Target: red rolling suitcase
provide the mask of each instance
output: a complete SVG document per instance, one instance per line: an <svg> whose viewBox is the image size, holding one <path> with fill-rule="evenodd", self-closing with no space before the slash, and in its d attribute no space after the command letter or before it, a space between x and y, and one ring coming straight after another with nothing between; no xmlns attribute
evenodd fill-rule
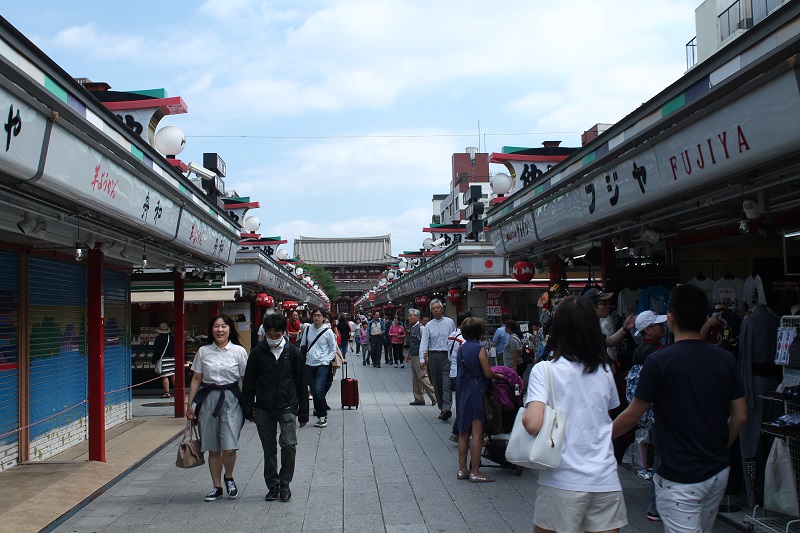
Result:
<svg viewBox="0 0 800 533"><path fill-rule="evenodd" d="M354 407L357 409L359 405L359 401L358 380L354 378L349 378L347 375L348 363L343 363L344 371L344 376L341 381L341 405L343 410L346 407L350 408Z"/></svg>

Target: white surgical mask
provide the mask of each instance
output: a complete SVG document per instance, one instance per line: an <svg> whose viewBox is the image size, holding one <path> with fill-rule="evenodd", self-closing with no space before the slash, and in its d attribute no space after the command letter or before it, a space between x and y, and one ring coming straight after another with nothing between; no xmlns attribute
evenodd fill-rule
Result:
<svg viewBox="0 0 800 533"><path fill-rule="evenodd" d="M272 348L278 348L283 341L283 338L282 338L275 340L267 338L266 340L267 340L268 345Z"/></svg>

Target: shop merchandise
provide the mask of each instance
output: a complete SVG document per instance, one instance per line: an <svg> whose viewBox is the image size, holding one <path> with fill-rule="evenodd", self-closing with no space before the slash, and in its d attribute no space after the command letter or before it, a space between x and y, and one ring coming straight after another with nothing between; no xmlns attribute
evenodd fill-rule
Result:
<svg viewBox="0 0 800 533"><path fill-rule="evenodd" d="M790 349L795 340L797 333L797 328L793 327L778 327L777 348L774 362L779 365L788 365L789 363Z"/></svg>
<svg viewBox="0 0 800 533"><path fill-rule="evenodd" d="M668 303L670 294L670 290L660 285L654 285L644 289L641 293L637 309L637 313L649 310L658 315L663 315L668 313Z"/></svg>
<svg viewBox="0 0 800 533"><path fill-rule="evenodd" d="M741 306L744 282L740 278L736 278L729 274L727 274L715 282L714 288L712 292L711 300L713 304L723 304L728 308L734 310L739 310Z"/></svg>
<svg viewBox="0 0 800 533"><path fill-rule="evenodd" d="M776 438L768 458L765 472L764 495L764 508L793 516L800 516L800 507L798 503L798 493L788 446L783 440Z"/></svg>
<svg viewBox="0 0 800 533"><path fill-rule="evenodd" d="M712 297L712 293L715 285L715 281L707 277L702 273L698 273L697 276L687 281L687 284L695 285L703 290L706 294L711 302Z"/></svg>
<svg viewBox="0 0 800 533"><path fill-rule="evenodd" d="M626 317L637 312L637 309L640 301L640 297L642 293L642 289L638 288L634 289L627 287L619 291L616 311L619 316Z"/></svg>
<svg viewBox="0 0 800 533"><path fill-rule="evenodd" d="M753 274L746 279L743 284L743 293L742 291L743 302L746 307L745 310L753 309L757 305L762 304L766 305L766 299L762 280L760 276Z"/></svg>

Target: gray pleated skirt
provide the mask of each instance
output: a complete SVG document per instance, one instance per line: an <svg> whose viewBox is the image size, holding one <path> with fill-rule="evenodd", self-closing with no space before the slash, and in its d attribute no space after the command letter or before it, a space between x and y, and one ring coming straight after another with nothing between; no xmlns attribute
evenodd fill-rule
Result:
<svg viewBox="0 0 800 533"><path fill-rule="evenodd" d="M243 412L234 394L230 391L211 390L203 401L198 419L202 451L220 452L226 450L239 450L239 445L238 441L244 422ZM218 401L219 395L225 393L223 406L217 418L212 415Z"/></svg>

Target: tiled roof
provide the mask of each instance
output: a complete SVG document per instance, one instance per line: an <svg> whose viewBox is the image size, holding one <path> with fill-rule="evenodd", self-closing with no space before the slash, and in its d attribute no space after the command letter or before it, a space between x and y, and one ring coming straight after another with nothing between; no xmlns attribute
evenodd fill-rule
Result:
<svg viewBox="0 0 800 533"><path fill-rule="evenodd" d="M391 238L389 234L380 236L347 238L332 238L300 237L294 240L294 256L299 257L302 261L317 265L386 265L392 261L391 252Z"/></svg>

